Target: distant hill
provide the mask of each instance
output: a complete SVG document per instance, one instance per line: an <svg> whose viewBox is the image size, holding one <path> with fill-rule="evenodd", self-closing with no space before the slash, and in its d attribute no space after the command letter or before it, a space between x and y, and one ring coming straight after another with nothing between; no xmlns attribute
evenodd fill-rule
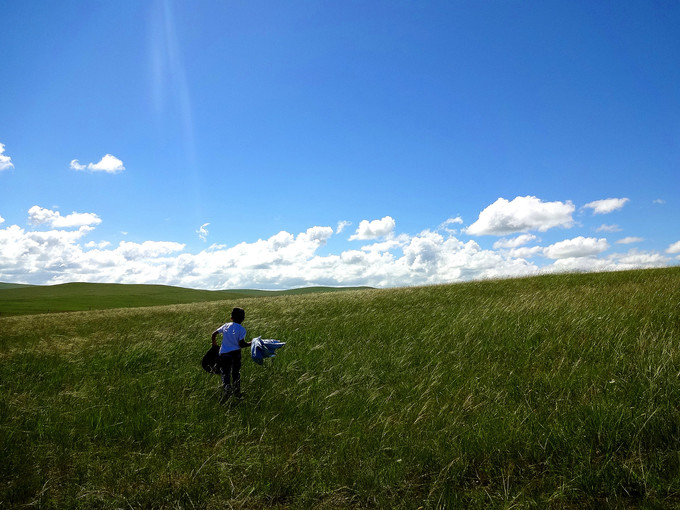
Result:
<svg viewBox="0 0 680 510"><path fill-rule="evenodd" d="M267 291L246 289L213 291L158 285L114 284L92 283L71 283L48 286L40 286L0 283L0 316L34 314L119 308L152 306L240 299L244 298L296 294L317 293L359 289L357 288L312 287L280 291Z"/></svg>
<svg viewBox="0 0 680 510"><path fill-rule="evenodd" d="M32 287L32 285L22 284L6 283L0 282L0 290L10 289L15 288L23 288Z"/></svg>

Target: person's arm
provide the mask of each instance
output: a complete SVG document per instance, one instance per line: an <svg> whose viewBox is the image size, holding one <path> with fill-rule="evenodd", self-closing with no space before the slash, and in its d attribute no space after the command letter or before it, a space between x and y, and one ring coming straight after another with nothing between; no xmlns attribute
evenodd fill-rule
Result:
<svg viewBox="0 0 680 510"><path fill-rule="evenodd" d="M246 342L244 337L244 339L239 340L239 346L242 348L250 347L252 342Z"/></svg>
<svg viewBox="0 0 680 510"><path fill-rule="evenodd" d="M213 332L212 335L211 339L212 343L213 346L217 346L216 339L217 335L220 333L220 329L219 328Z"/></svg>

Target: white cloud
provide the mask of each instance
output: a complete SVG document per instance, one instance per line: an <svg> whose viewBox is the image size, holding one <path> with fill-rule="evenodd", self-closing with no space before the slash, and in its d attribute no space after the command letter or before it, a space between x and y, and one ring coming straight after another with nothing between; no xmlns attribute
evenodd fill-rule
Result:
<svg viewBox="0 0 680 510"><path fill-rule="evenodd" d="M362 246L361 251L376 252L384 252L392 250L397 248L402 247L409 243L411 238L407 235L402 234L402 235L390 238L382 242L378 242Z"/></svg>
<svg viewBox="0 0 680 510"><path fill-rule="evenodd" d="M655 252L641 251L634 249L624 254L612 254L607 259L615 270L660 267L667 266L670 262L668 258L659 253Z"/></svg>
<svg viewBox="0 0 680 510"><path fill-rule="evenodd" d="M348 240L363 240L376 239L391 234L395 227L395 221L391 216L386 216L381 219L372 221L364 220L361 221L354 235L353 234Z"/></svg>
<svg viewBox="0 0 680 510"><path fill-rule="evenodd" d="M575 272L610 271L627 270L660 267L668 266L670 262L668 258L657 252L644 252L633 249L626 253L614 253L604 258L600 258L593 256L565 258L556 260L552 265L542 268L541 272L550 273Z"/></svg>
<svg viewBox="0 0 680 510"><path fill-rule="evenodd" d="M5 220L1 215L0 217L0 224L4 223L5 221Z"/></svg>
<svg viewBox="0 0 680 510"><path fill-rule="evenodd" d="M666 253L671 254L673 254L680 253L680 241L677 241L669 246L666 251Z"/></svg>
<svg viewBox="0 0 680 510"><path fill-rule="evenodd" d="M668 258L657 252L645 252L632 250L627 253L615 253L603 258L599 258L594 256L582 257L573 257L556 260L554 263L541 269L541 272L550 273L605 271L626 271L632 269L639 269L668 266L670 262Z"/></svg>
<svg viewBox="0 0 680 510"><path fill-rule="evenodd" d="M73 269L79 267L82 251L77 242L90 231L91 227L82 227L76 231L53 230L42 232L27 232L14 224L4 229L0 229L0 281L22 281L26 283L47 283L55 273L62 273L74 276Z"/></svg>
<svg viewBox="0 0 680 510"><path fill-rule="evenodd" d="M106 154L98 163L90 163L87 165L81 165L77 159L75 159L70 162L70 168L74 170L81 171L87 169L93 172L102 172L115 174L125 170L125 168L122 161L116 157L110 154Z"/></svg>
<svg viewBox="0 0 680 510"><path fill-rule="evenodd" d="M386 237L375 242L370 241L360 248L320 256L319 251L333 235L334 231L330 226L313 226L297 234L281 231L267 238L231 246L216 243L197 253L186 253L184 244L170 241L121 242L114 246L106 241L87 241L86 237L94 230L94 225L84 224L77 229L53 226L62 218L57 212L33 207L31 216L37 223L35 227L46 226L46 231L25 230L16 225L0 228L0 281L47 284L77 281L162 284L211 289L248 288L275 289L320 285L342 286L363 285L382 287L434 284L484 278L513 277L568 270L584 271L666 266L672 259L659 253L632 250L623 254L601 255L608 247L606 240L580 237L559 242L545 248L539 246L525 247L521 243L535 240L528 236L502 241L508 248L488 250L472 240L465 242L445 232L426 230L416 235L395 234L393 228L386 230ZM556 260L540 267L533 259L541 254ZM680 240L669 247L669 252L680 253Z"/></svg>
<svg viewBox="0 0 680 510"><path fill-rule="evenodd" d="M4 155L5 148L4 144L0 143L0 171L6 170L14 167L13 163L11 161L11 157Z"/></svg>
<svg viewBox="0 0 680 510"><path fill-rule="evenodd" d="M451 227L454 225L458 225L463 224L463 219L459 216L457 217L448 219L441 224L439 226L437 230L442 230L451 234L456 234L458 230Z"/></svg>
<svg viewBox="0 0 680 510"><path fill-rule="evenodd" d="M644 241L644 238L639 237L635 237L629 236L631 237L625 237L615 242L618 244L632 244L642 242Z"/></svg>
<svg viewBox="0 0 680 510"><path fill-rule="evenodd" d="M552 244L543 250L545 256L554 259L581 258L595 255L607 250L609 246L606 239L587 238L580 236L575 238L562 241Z"/></svg>
<svg viewBox="0 0 680 510"><path fill-rule="evenodd" d="M334 233L332 227L314 226L296 235L283 231L268 238L229 247L214 245L196 254L184 252L185 245L173 242L149 241L138 243L123 241L113 248L105 242L81 241L93 228L85 225L78 230L51 230L47 232L29 232L15 225L0 230L0 281L18 281L48 284L76 281L165 284L199 288L286 288L314 285L359 285L390 286L438 283L478 278L535 274L539 269L530 263L488 250L482 250L474 241L462 242L454 237L428 231L412 236L401 234L382 242L332 255L319 256L318 251ZM50 225L55 216L37 208L32 216Z"/></svg>
<svg viewBox="0 0 680 510"><path fill-rule="evenodd" d="M29 215L28 220L29 224L36 225L46 224L54 228L72 228L86 226L92 226L100 224L102 220L95 214L91 213L78 213L74 212L67 216L61 216L60 212L42 208L36 205L30 208L28 212Z"/></svg>
<svg viewBox="0 0 680 510"><path fill-rule="evenodd" d="M117 254L122 255L125 259L130 260L148 259L153 258L160 257L184 250L185 245L180 243L159 241L145 241L142 243L137 243L125 241L121 241L118 247L113 251Z"/></svg>
<svg viewBox="0 0 680 510"><path fill-rule="evenodd" d="M480 214L478 220L468 227L465 232L471 235L504 235L535 230L542 232L555 227L563 227L568 228L573 225L572 215L575 209L571 201L564 202L545 202L533 196L517 197L511 201L501 198L483 210Z"/></svg>
<svg viewBox="0 0 680 510"><path fill-rule="evenodd" d="M207 226L211 225L209 224L211 223L204 223L196 232L201 240L205 242L206 242L209 231L207 230Z"/></svg>
<svg viewBox="0 0 680 510"><path fill-rule="evenodd" d="M87 248L91 248L90 249L94 248L103 249L111 245L111 243L107 241L102 241L98 243L94 242L95 241L90 241L84 245L86 249Z"/></svg>
<svg viewBox="0 0 680 510"><path fill-rule="evenodd" d="M573 257L563 258L555 260L553 264L542 268L542 272L547 273L581 272L607 271L616 269L616 266L607 260L591 256L589 257Z"/></svg>
<svg viewBox="0 0 680 510"><path fill-rule="evenodd" d="M345 230L345 228L351 225L352 224L350 221L346 221L344 220L338 222L336 230L336 234L340 234L341 232Z"/></svg>
<svg viewBox="0 0 680 510"><path fill-rule="evenodd" d="M607 199L599 200L591 202L585 205L584 208L589 208L593 210L593 214L607 214L620 209L630 200L627 198L609 198Z"/></svg>
<svg viewBox="0 0 680 510"><path fill-rule="evenodd" d="M537 239L535 235L531 234L523 234L513 238L509 239L505 238L499 240L494 243L493 248L495 249L512 248L516 248L524 245Z"/></svg>
<svg viewBox="0 0 680 510"><path fill-rule="evenodd" d="M319 243L319 245L324 244L333 234L333 230L331 227L313 226L315 227L308 228L306 232L298 235L304 241Z"/></svg>
<svg viewBox="0 0 680 510"><path fill-rule="evenodd" d="M664 204L667 202L663 199L659 199L661 198L653 200L653 204L660 205Z"/></svg>
<svg viewBox="0 0 680 510"><path fill-rule="evenodd" d="M114 156L110 154L106 154L98 163L94 164L90 163L88 166L89 169L93 171L101 171L109 173L116 173L125 170L125 168L122 161Z"/></svg>
<svg viewBox="0 0 680 510"><path fill-rule="evenodd" d="M543 253L544 248L540 246L536 246L532 247L524 247L514 248L509 251L509 256L513 258L518 258L527 259L532 258Z"/></svg>
<svg viewBox="0 0 680 510"><path fill-rule="evenodd" d="M77 159L73 159L70 163L70 168L74 170L80 171L85 170L88 166L80 164L78 160Z"/></svg>
<svg viewBox="0 0 680 510"><path fill-rule="evenodd" d="M459 215L458 217L452 218L447 219L446 221L442 223L442 226L446 226L452 224L463 224L463 220Z"/></svg>
<svg viewBox="0 0 680 510"><path fill-rule="evenodd" d="M617 225L608 225L604 224L602 225L596 229L596 232L620 232L622 229Z"/></svg>
<svg viewBox="0 0 680 510"><path fill-rule="evenodd" d="M51 223L55 219L61 216L59 212L52 211L48 209L42 208L36 205L30 208L28 212L28 220L29 224L35 225L39 225L47 223Z"/></svg>

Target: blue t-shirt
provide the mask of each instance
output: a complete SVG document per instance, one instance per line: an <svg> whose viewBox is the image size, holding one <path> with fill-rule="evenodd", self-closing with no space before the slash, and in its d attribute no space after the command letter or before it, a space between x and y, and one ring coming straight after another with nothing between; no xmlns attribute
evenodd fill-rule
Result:
<svg viewBox="0 0 680 510"><path fill-rule="evenodd" d="M246 335L246 329L240 324L232 322L223 325L216 330L221 333L222 333L223 337L221 346L218 354L223 354L240 349L239 341L245 339Z"/></svg>

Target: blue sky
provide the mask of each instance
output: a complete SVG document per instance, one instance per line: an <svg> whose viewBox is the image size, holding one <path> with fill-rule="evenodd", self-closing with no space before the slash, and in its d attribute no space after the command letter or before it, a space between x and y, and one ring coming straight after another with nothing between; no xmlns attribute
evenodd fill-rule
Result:
<svg viewBox="0 0 680 510"><path fill-rule="evenodd" d="M562 271L608 270L676 265L680 255L680 88L680 3L673 1L618 2L554 1L338 2L183 1L49 2L11 0L0 5L0 281L39 284L85 281L168 284L202 288L286 288L310 285L404 286Z"/></svg>

